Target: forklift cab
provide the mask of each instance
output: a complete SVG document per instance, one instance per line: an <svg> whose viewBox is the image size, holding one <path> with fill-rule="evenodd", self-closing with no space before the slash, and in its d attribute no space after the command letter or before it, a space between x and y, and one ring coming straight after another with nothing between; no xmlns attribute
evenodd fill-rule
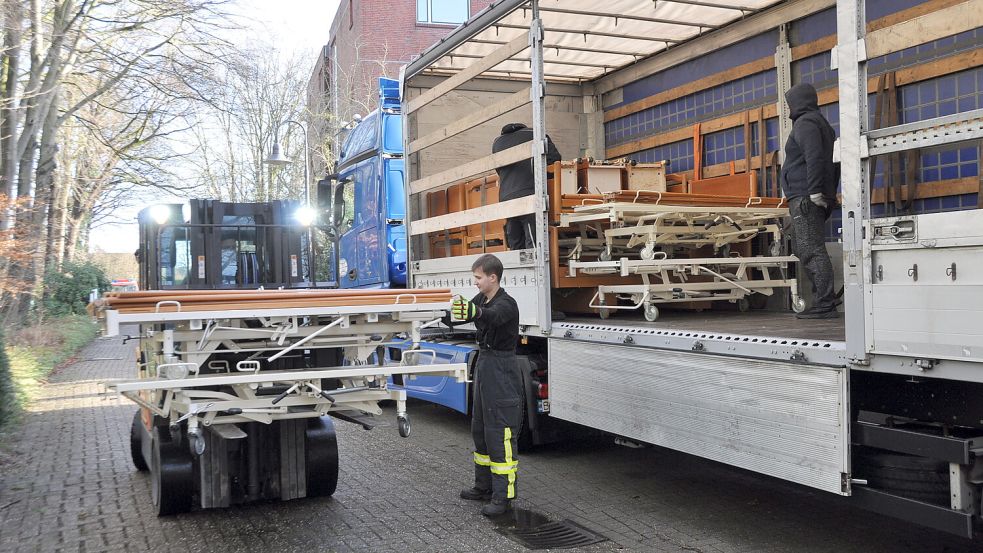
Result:
<svg viewBox="0 0 983 553"><path fill-rule="evenodd" d="M140 247L137 253L142 284L145 289L222 289L335 287L329 252L313 243L324 233L315 228L303 226L293 217L302 204L294 201L276 201L264 203L232 203L213 200L190 200L187 215L183 204L161 204L146 208L139 213Z"/></svg>

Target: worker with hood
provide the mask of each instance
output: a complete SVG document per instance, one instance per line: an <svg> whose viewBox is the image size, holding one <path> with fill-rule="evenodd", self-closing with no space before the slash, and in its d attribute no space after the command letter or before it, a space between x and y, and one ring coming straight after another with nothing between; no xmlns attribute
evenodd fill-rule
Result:
<svg viewBox="0 0 983 553"><path fill-rule="evenodd" d="M499 178L499 202L532 195L535 191L533 165L532 158L495 169ZM535 248L535 213L508 218L505 227L506 244L510 250ZM522 123L511 123L503 126L500 136L495 139L492 149L494 154L533 140L533 130ZM551 140L547 135L547 164L553 164L562 158Z"/></svg>
<svg viewBox="0 0 983 553"><path fill-rule="evenodd" d="M782 190L788 201L792 221L793 249L812 284L813 304L809 309L797 314L797 318L812 319L834 318L838 316L835 300L833 267L825 245L825 223L836 205L836 194L839 178L837 167L833 162L834 129L819 111L817 92L811 84L801 83L790 88L785 94L793 124L791 133L785 145L785 160L782 166L781 177Z"/></svg>

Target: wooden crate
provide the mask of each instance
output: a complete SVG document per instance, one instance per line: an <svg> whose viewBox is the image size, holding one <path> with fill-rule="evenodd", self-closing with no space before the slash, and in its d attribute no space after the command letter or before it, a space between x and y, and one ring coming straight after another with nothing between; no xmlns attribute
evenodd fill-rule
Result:
<svg viewBox="0 0 983 553"><path fill-rule="evenodd" d="M578 166L578 178L579 186L581 190L591 194L602 194L610 192L616 192L625 189L626 181L625 167L621 164L612 164L608 165L596 164L591 164L584 166Z"/></svg>
<svg viewBox="0 0 983 553"><path fill-rule="evenodd" d="M630 164L626 165L627 177L627 188L630 190L645 190L661 192L667 191L666 166L663 162L656 163L646 163Z"/></svg>

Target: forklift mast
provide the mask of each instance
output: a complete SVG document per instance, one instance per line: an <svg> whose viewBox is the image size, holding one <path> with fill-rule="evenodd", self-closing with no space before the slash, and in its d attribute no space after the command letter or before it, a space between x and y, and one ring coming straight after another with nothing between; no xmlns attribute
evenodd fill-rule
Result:
<svg viewBox="0 0 983 553"><path fill-rule="evenodd" d="M141 289L231 289L268 288L331 288L336 286L330 240L322 239L323 231L317 227L306 227L295 221L294 215L302 203L295 201L275 201L263 203L234 203L203 199L194 199L189 202L189 217L185 220L182 204L160 204L143 209L139 214L140 247L137 252Z"/></svg>

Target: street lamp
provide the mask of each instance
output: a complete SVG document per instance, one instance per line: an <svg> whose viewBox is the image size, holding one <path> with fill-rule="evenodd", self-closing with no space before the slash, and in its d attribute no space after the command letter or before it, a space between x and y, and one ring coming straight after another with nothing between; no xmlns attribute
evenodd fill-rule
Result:
<svg viewBox="0 0 983 553"><path fill-rule="evenodd" d="M309 177L309 145L307 128L300 122L293 120L285 120L277 128L277 132L283 125L292 124L299 126L303 132L304 142L304 179L305 203L309 208L311 205L311 197ZM274 166L284 166L292 163L292 161L281 153L279 140L275 139L270 156L264 162Z"/></svg>
<svg viewBox="0 0 983 553"><path fill-rule="evenodd" d="M309 173L309 145L307 127L296 120L286 120L278 125L275 137L279 135L279 129L285 125L290 124L298 125L303 133L304 141L304 181L305 203L294 216L301 225L307 228L309 255L308 263L310 280L314 287L317 287L316 271L314 259L315 254L313 240L312 225L316 216L316 212L312 206ZM278 138L275 138L270 157L263 161L271 166L285 166L293 162L282 154Z"/></svg>

